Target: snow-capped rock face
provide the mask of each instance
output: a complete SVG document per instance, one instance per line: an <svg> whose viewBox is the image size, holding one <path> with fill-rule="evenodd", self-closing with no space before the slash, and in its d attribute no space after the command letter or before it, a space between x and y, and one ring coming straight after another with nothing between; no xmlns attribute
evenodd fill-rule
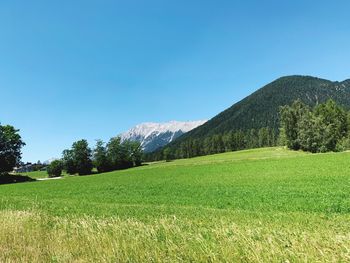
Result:
<svg viewBox="0 0 350 263"><path fill-rule="evenodd" d="M166 123L143 123L138 125L126 132L119 135L121 137L122 141L127 140L136 141L140 142L145 152L151 152L171 142L183 134L205 123L207 121L196 121L186 122L173 121Z"/></svg>

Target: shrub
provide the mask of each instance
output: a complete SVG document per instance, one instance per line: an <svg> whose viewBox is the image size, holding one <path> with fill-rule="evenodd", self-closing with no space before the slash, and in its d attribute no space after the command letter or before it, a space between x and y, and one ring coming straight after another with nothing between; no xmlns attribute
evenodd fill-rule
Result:
<svg viewBox="0 0 350 263"><path fill-rule="evenodd" d="M58 177L62 175L62 173L63 165L61 161L57 160L56 160L52 162L51 163L47 168L47 171L50 178L54 177Z"/></svg>

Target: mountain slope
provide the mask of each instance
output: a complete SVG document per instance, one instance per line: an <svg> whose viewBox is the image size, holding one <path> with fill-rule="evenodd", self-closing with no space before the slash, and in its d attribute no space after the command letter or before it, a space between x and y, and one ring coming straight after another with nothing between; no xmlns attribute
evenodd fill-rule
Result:
<svg viewBox="0 0 350 263"><path fill-rule="evenodd" d="M122 141L127 140L136 141L140 142L145 152L150 152L155 150L166 145L187 132L201 125L207 121L198 121L186 122L172 121L167 123L143 123L138 125L124 133L120 134Z"/></svg>
<svg viewBox="0 0 350 263"><path fill-rule="evenodd" d="M350 108L350 80L339 82L333 82L328 80L307 76L289 76L280 78L265 86L250 95L219 114L201 126L187 133L179 138L169 145L173 149L179 147L180 144L189 140L198 139L202 140L210 136L217 134L222 134L227 132L240 130L259 129L263 127L269 127L277 131L279 124L279 108L284 105L290 104L295 100L300 99L305 103L312 106L318 103L322 103L331 98L341 105L348 109Z"/></svg>

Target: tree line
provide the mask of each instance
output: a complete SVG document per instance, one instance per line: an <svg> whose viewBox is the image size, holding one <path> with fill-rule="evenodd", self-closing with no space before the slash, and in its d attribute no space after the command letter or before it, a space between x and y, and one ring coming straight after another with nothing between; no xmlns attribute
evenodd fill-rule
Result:
<svg viewBox="0 0 350 263"><path fill-rule="evenodd" d="M89 146L87 140L80 140L73 143L71 148L63 151L61 159L53 161L46 169L50 177L61 176L63 169L69 174L87 175L92 173L95 167L98 173L130 168L142 165L143 151L139 142L129 141L128 140L122 141L120 137L115 137L110 139L108 143L105 143L101 140L97 140L96 145L92 150ZM12 171L17 166L21 165L21 148L25 145L19 133L19 130L10 125L0 125L0 175L4 175ZM43 166L39 161L35 168L41 169Z"/></svg>
<svg viewBox="0 0 350 263"><path fill-rule="evenodd" d="M279 116L280 120L280 127L279 131L269 127L258 129L241 130L212 135L204 139L192 139L184 141L175 147L171 145L152 153L143 156L143 152L139 142L123 141L119 137L111 138L107 144L99 139L92 150L85 139L74 142L71 148L63 151L61 159L51 163L47 169L50 176L60 176L63 169L69 174L77 174L82 175L91 174L94 168L100 173L133 167L141 165L143 159L148 161L161 160L170 160L182 158L189 158L199 156L239 150L280 145L286 145L289 149L313 152L341 151L350 149L350 113L331 100L313 107L304 104L300 99L291 104L281 107ZM9 125L0 125L0 175L12 171L14 167L20 164L21 156L21 149L25 144L22 140L18 130Z"/></svg>
<svg viewBox="0 0 350 263"><path fill-rule="evenodd" d="M94 167L100 173L140 166L142 163L142 158L143 152L139 142L129 141L122 141L120 137L110 138L109 143L105 143L101 140L97 140L96 145L93 150L89 146L87 140L80 140L73 143L71 148L63 151L61 160L52 161L47 170L50 177L60 176L63 170L72 175L76 174L81 175L86 175L91 174Z"/></svg>
<svg viewBox="0 0 350 263"><path fill-rule="evenodd" d="M204 140L200 139L190 139L180 143L177 147L166 147L156 152L145 155L145 159L149 161L164 160L169 161L175 159L188 158L232 151L255 148L276 146L278 142L278 136L275 130L268 127L264 127L260 129L252 129L245 131L233 131L222 134L216 134L205 138Z"/></svg>
<svg viewBox="0 0 350 263"><path fill-rule="evenodd" d="M297 100L292 105L282 107L280 112L281 120L281 137L284 142L290 149L307 151L312 153L334 151L342 151L348 149L350 145L349 137L350 138L349 130L350 124L350 114L340 106L336 104L333 100L329 100L325 103L319 104L312 108L308 106L299 100Z"/></svg>
<svg viewBox="0 0 350 263"><path fill-rule="evenodd" d="M251 129L227 132L222 134L217 134L201 139L188 139L183 141L179 144L166 146L162 149L146 155L145 159L149 161L164 160L170 161L174 159L189 158L193 157L246 149L275 146L279 145L286 146L290 149L307 151L312 153L334 151L342 151L350 148L350 113L336 103L332 100L317 105L313 107L308 106L300 100L296 100L291 105L287 105L280 108L279 117L280 128L277 131L270 127L265 127L258 129Z"/></svg>

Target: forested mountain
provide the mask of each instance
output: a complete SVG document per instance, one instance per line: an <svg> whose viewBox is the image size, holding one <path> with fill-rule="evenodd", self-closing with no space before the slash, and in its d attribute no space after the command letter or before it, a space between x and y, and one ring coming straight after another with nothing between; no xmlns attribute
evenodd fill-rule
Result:
<svg viewBox="0 0 350 263"><path fill-rule="evenodd" d="M198 128L193 130L182 137L177 142L187 138L197 138L215 134L227 132L233 130L237 130L258 129L264 127L268 127L277 129L279 125L278 117L279 107L285 105L291 104L295 100L300 99L306 104L312 106L318 103L322 103L331 98L344 107L350 108L350 79L342 82L334 82L318 78L306 76L289 76L280 78L265 86L221 113L203 125Z"/></svg>
<svg viewBox="0 0 350 263"><path fill-rule="evenodd" d="M233 133L244 132L246 139L252 133L258 134L262 128L267 129L270 134L268 140L276 140L279 124L279 111L281 106L289 105L294 101L299 99L306 104L312 106L326 101L331 98L337 103L347 109L350 109L350 79L340 82L334 82L327 80L309 76L286 76L278 79L263 87L219 114L204 124L183 135L155 154L160 158L159 153L164 153L164 149L170 149L170 152L174 153L182 147L195 143L203 144L205 140L214 139L215 136ZM205 154L211 151L206 152L187 156L193 156ZM180 157L186 157L183 153ZM235 135L231 134L232 137L241 135Z"/></svg>

